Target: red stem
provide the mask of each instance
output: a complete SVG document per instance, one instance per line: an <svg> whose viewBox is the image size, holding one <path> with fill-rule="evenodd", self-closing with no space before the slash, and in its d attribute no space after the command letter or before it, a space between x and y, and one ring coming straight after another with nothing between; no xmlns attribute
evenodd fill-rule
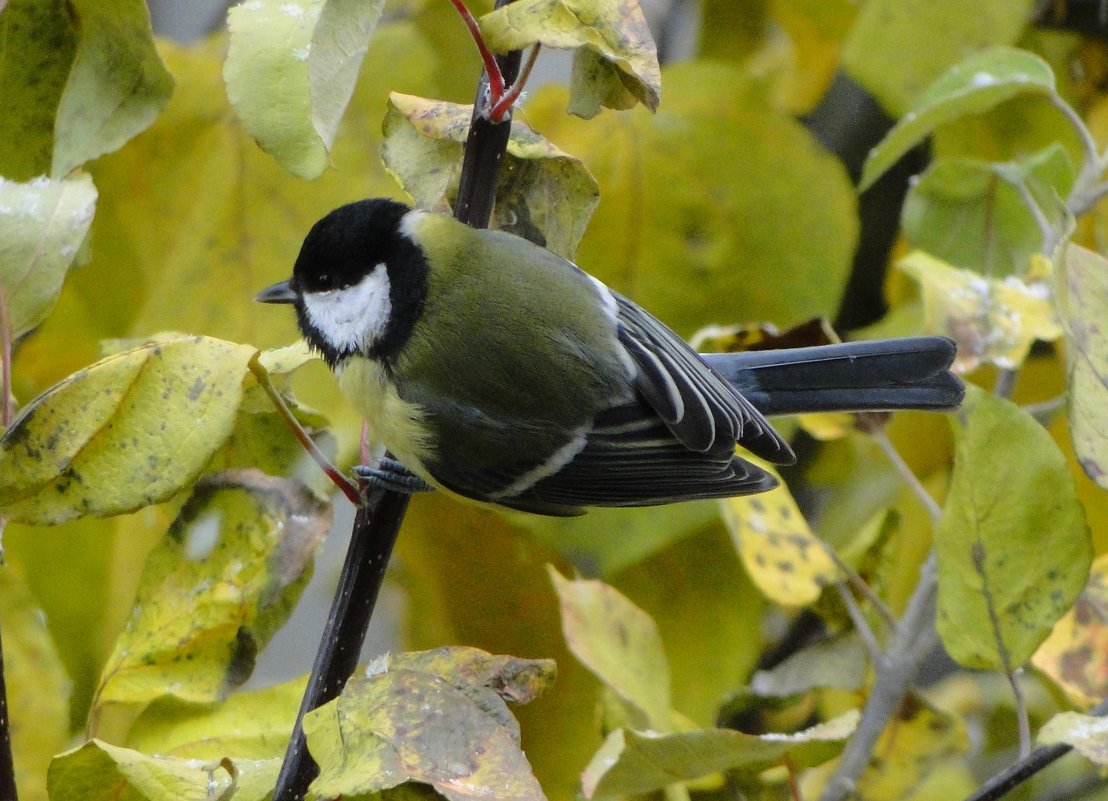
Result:
<svg viewBox="0 0 1108 801"><path fill-rule="evenodd" d="M505 92L505 85L503 77L495 58L485 43L476 20L461 0L450 0L465 23L480 53L489 81L492 106L498 104Z"/></svg>
<svg viewBox="0 0 1108 801"><path fill-rule="evenodd" d="M248 365L258 382L274 404L278 413L300 443L328 477L356 507L363 506L364 500L357 487L338 470L304 430L272 383L268 373L255 356Z"/></svg>
<svg viewBox="0 0 1108 801"><path fill-rule="evenodd" d="M11 383L12 335L6 297L0 291L0 350L0 391L2 395L0 399L0 426L6 428L11 422L12 417L11 400Z"/></svg>

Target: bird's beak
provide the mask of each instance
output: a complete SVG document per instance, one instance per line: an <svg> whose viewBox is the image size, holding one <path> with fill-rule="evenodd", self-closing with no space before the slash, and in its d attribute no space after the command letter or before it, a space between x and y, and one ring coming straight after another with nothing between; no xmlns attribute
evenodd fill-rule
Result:
<svg viewBox="0 0 1108 801"><path fill-rule="evenodd" d="M264 289L257 294L253 300L264 303L279 303L288 304L293 303L297 300L297 295L290 285L290 281L286 280L275 284Z"/></svg>

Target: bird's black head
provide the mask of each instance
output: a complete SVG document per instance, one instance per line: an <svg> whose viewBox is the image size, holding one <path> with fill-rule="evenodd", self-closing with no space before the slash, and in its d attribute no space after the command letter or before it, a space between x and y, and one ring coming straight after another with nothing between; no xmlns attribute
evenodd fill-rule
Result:
<svg viewBox="0 0 1108 801"><path fill-rule="evenodd" d="M412 210L408 206L391 200L378 198L359 201L335 209L316 223L305 238L290 280L265 290L257 297L258 301L295 304L300 331L311 346L319 351L332 368L355 354L388 361L402 348L422 310L426 289L428 264L422 250L399 229L404 216Z"/></svg>

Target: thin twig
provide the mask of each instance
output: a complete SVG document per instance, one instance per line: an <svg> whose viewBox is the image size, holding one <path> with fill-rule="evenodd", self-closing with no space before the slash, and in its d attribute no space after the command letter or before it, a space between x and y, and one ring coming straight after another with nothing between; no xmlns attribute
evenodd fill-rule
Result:
<svg viewBox="0 0 1108 801"><path fill-rule="evenodd" d="M1067 394L1062 394L1047 400L1024 405L1022 409L1042 424L1046 425L1050 417L1066 404Z"/></svg>
<svg viewBox="0 0 1108 801"><path fill-rule="evenodd" d="M879 429L870 433L872 437L901 476L905 482L924 505L933 521L938 519L941 514L941 508L919 480L890 441L886 433Z"/></svg>
<svg viewBox="0 0 1108 801"><path fill-rule="evenodd" d="M1108 183L1099 183L1090 187L1079 194L1072 193L1067 205L1070 212L1075 217L1079 217L1088 211L1108 194Z"/></svg>
<svg viewBox="0 0 1108 801"><path fill-rule="evenodd" d="M362 496L357 486L338 470L302 427L274 385L268 373L255 355L247 365L276 408L277 412L302 446L339 490L356 506L362 505Z"/></svg>

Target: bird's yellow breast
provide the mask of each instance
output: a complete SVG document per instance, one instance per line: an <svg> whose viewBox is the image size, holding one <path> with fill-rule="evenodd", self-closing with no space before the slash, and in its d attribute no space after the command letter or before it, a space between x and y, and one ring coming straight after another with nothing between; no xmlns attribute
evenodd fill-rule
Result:
<svg viewBox="0 0 1108 801"><path fill-rule="evenodd" d="M418 405L408 402L399 397L394 385L379 362L362 358L352 358L344 365L338 378L340 389L356 408L365 416L374 440L382 443L410 470L435 483L423 467L423 462L433 451L420 424L423 413Z"/></svg>

